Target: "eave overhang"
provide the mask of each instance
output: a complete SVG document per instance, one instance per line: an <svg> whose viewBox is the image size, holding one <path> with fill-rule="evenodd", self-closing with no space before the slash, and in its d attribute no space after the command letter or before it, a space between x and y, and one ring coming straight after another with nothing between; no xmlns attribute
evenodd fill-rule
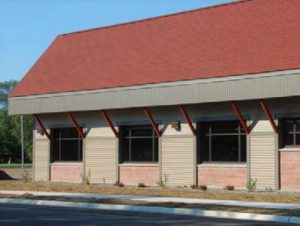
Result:
<svg viewBox="0 0 300 226"><path fill-rule="evenodd" d="M291 70L245 75L206 79L202 79L154 84L96 90L88 91L72 92L16 97L9 98L9 115L18 115L50 113L67 112L90 111L97 110L131 108L140 107L163 106L186 104L191 104L215 102L234 101L274 98L279 97L300 96L300 68Z"/></svg>

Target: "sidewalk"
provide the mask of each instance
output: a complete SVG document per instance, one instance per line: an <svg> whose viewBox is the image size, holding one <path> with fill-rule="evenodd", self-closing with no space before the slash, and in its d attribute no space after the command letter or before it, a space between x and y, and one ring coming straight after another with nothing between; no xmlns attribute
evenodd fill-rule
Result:
<svg viewBox="0 0 300 226"><path fill-rule="evenodd" d="M290 210L300 210L300 204L277 203L263 202L248 202L244 201L224 200L202 199L182 198L145 196L131 195L111 195L103 194L81 193L75 193L53 192L42 192L30 191L8 190L0 190L0 194L22 195L30 193L35 196L58 196L68 198L74 198L79 197L84 198L107 199L126 199L134 201L140 201L162 203L169 203L167 202L190 204L205 204L227 206L232 206L254 208L267 209Z"/></svg>

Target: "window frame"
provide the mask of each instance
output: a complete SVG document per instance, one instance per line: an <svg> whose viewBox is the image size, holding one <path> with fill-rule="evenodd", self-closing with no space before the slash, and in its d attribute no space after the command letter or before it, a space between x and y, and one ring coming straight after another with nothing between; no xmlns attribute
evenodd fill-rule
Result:
<svg viewBox="0 0 300 226"><path fill-rule="evenodd" d="M197 142L197 164L225 164L243 164L247 163L248 156L248 152L247 148L248 142L247 136L248 136L243 130L242 126L238 120L231 119L225 120L220 119L220 120L199 121L197 124L197 138L196 136ZM215 160L212 159L213 148L212 145L212 137L214 137L215 136L237 136L237 145L238 149L237 153L238 153L237 161ZM214 124L225 123L228 122L236 122L238 126L237 127L237 132L212 132L213 123ZM208 137L208 160L204 160L204 156L203 152L205 152L206 151L202 142L205 142L205 139L203 139L203 135ZM208 133L202 133L203 124L207 124L208 129ZM243 150L243 143L242 139L244 135L245 149L246 150ZM246 153L244 153L245 159L246 160L242 160L243 152L243 151Z"/></svg>
<svg viewBox="0 0 300 226"><path fill-rule="evenodd" d="M51 138L50 143L50 157L51 163L60 162L74 162L78 163L83 162L83 141L76 129L77 128L66 126L68 127L61 127L57 128L55 127L50 129L50 134ZM62 160L62 141L71 141L74 140L78 141L77 157L77 160ZM77 136L73 138L74 137L62 137L62 130L64 130L65 129L72 129ZM58 153L58 157L59 158L55 159L55 149L56 147L54 138L58 144L59 150L57 151ZM57 130L58 136L59 137L54 137L55 135L54 129L55 130Z"/></svg>
<svg viewBox="0 0 300 226"><path fill-rule="evenodd" d="M298 132L297 130L297 121L299 121L298 123L300 122L300 118L299 116L297 117L288 117L280 118L279 121L279 143L280 149L287 148L300 148L300 140L298 145L297 143L297 135L300 135L300 127ZM287 121L293 121L293 131L288 131L289 134L292 134L293 144L286 144L285 139L286 126L285 123Z"/></svg>
<svg viewBox="0 0 300 226"><path fill-rule="evenodd" d="M157 164L159 161L159 138L156 134L153 128L150 124L134 124L126 125L128 124L124 125L120 125L119 128L120 135L119 142L119 155L120 153L119 160L119 164L127 164L152 163ZM132 146L132 140L135 139L152 139L152 150L151 155L152 155L151 159L153 160L149 161L145 160L146 161L136 161L132 160L133 153ZM133 136L132 133L133 130L139 127L149 127L148 129L152 128L151 129L152 132L151 136ZM125 139L128 139L128 156L128 160L123 160L127 158L124 158L125 143ZM126 129L130 130L128 136L124 135L126 134ZM157 157L157 160L154 158Z"/></svg>

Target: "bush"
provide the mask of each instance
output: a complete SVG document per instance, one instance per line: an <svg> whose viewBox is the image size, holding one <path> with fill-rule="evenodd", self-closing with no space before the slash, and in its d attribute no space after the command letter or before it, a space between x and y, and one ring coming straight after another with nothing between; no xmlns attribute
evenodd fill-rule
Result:
<svg viewBox="0 0 300 226"><path fill-rule="evenodd" d="M252 192L256 190L256 187L257 179L255 179L249 178L247 182L246 187L248 191L248 192Z"/></svg>
<svg viewBox="0 0 300 226"><path fill-rule="evenodd" d="M138 186L140 188L145 188L147 186L143 183L139 183Z"/></svg>
<svg viewBox="0 0 300 226"><path fill-rule="evenodd" d="M234 190L234 186L230 185L228 185L224 187L224 190L233 191Z"/></svg>
<svg viewBox="0 0 300 226"><path fill-rule="evenodd" d="M23 170L23 172L21 174L22 180L24 183L28 183L31 179L29 175L29 172L27 170Z"/></svg>
<svg viewBox="0 0 300 226"><path fill-rule="evenodd" d="M115 183L114 186L123 187L125 186L123 183L118 181L118 182Z"/></svg>

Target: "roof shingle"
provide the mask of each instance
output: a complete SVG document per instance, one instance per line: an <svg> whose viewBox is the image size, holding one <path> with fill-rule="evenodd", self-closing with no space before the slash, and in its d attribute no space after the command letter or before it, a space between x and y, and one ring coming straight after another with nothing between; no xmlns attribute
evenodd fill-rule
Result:
<svg viewBox="0 0 300 226"><path fill-rule="evenodd" d="M77 32L58 36L37 62L33 66L11 94L10 97L88 90L174 81L238 75L300 68L300 0L248 0L206 8L134 22Z"/></svg>

